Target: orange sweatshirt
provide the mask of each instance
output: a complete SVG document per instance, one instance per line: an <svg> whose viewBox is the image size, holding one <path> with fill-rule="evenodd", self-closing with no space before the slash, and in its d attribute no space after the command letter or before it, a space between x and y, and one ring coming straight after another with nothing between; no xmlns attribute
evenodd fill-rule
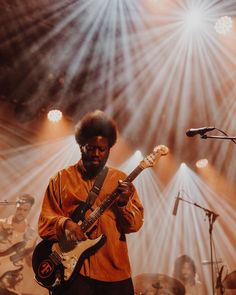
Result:
<svg viewBox="0 0 236 295"><path fill-rule="evenodd" d="M96 223L96 229L92 232L91 237L94 238L104 234L107 238L105 244L94 254L85 260L81 269L80 273L91 278L103 281L117 281L126 279L131 277L131 272L126 241L125 234L138 231L143 223L143 207L138 196L136 190L126 206L118 207L115 203L102 214ZM60 240L63 234L63 227L65 222L71 215L81 201L85 202L89 192L93 185L94 180L84 180L80 172L81 162L64 169L57 173L50 181L44 197L43 203L38 225L39 235L43 238L54 240ZM108 173L98 196L93 206L93 210L105 199L107 195L111 194L118 184L118 180L125 180L126 174L114 168L109 168ZM88 216L92 211L88 210L85 216Z"/></svg>

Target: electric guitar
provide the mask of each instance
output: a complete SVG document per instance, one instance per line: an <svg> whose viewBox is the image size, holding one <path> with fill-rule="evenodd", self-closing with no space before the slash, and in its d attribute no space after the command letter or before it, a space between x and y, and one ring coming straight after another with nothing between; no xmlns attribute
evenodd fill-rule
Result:
<svg viewBox="0 0 236 295"><path fill-rule="evenodd" d="M101 235L93 240L89 238L84 241L69 241L65 240L57 242L46 240L42 240L35 248L32 259L32 264L36 281L42 286L50 290L57 290L66 287L69 282L73 279L74 275L81 267L85 258L90 256L98 250L105 243L106 239L105 235ZM88 232L97 220L104 212L107 209L115 202L119 195L117 188L110 194L106 197L98 207L87 217L79 222L81 228L84 233ZM157 162L160 157L168 154L168 149L165 145L160 145L155 147L152 153L142 160L139 164L127 177L124 181L132 182L145 168L152 167Z"/></svg>

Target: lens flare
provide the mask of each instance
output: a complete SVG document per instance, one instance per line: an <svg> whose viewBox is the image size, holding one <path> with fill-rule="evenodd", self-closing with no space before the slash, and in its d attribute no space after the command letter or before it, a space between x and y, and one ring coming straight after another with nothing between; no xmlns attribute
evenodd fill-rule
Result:
<svg viewBox="0 0 236 295"><path fill-rule="evenodd" d="M224 16L220 18L216 21L215 28L215 29L218 34L222 34L224 35L230 32L232 28L233 24L232 18L227 16Z"/></svg>

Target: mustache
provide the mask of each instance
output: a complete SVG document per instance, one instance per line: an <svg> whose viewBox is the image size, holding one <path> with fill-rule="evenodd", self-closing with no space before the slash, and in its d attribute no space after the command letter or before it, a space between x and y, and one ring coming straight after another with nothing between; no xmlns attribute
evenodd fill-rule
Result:
<svg viewBox="0 0 236 295"><path fill-rule="evenodd" d="M90 162L95 160L101 162L101 159L97 156L89 156L85 154L83 154L82 157L83 161Z"/></svg>

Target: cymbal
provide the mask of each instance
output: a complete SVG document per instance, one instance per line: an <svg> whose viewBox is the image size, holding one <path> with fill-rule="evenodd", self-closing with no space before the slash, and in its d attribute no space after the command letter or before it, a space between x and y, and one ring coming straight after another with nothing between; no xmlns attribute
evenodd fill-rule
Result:
<svg viewBox="0 0 236 295"><path fill-rule="evenodd" d="M223 284L224 288L229 289L236 289L236 271L234 271L232 272L226 276L224 280L223 279Z"/></svg>
<svg viewBox="0 0 236 295"><path fill-rule="evenodd" d="M143 294L150 292L150 294L156 294L154 295L162 294L163 290L167 292L164 294L177 295L184 295L185 293L185 289L182 283L175 279L171 277L164 274L158 273L142 273L144 274L140 274L133 278L135 293L140 295Z"/></svg>

